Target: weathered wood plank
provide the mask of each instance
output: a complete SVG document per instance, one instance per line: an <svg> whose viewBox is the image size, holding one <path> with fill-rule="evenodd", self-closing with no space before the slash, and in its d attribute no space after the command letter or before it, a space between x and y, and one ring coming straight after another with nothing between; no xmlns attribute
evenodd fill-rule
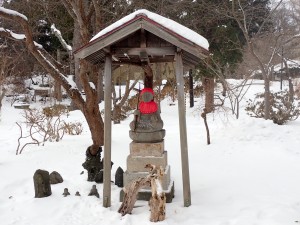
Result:
<svg viewBox="0 0 300 225"><path fill-rule="evenodd" d="M183 190L184 202L184 206L187 207L191 205L190 179L189 174L189 170L188 149L187 140L186 117L185 112L184 89L184 83L183 70L182 53L181 51L175 54L175 56L176 66L175 64L176 72L177 89L178 97L178 106L179 122L180 134L181 154L182 170Z"/></svg>
<svg viewBox="0 0 300 225"><path fill-rule="evenodd" d="M145 48L117 48L113 49L112 54L116 55L116 56L120 55L124 55L124 53L130 56L133 55L139 56L141 51L146 51L148 55L153 56L158 56L171 55L175 55L175 47L149 47Z"/></svg>
<svg viewBox="0 0 300 225"><path fill-rule="evenodd" d="M147 46L147 42L145 32L145 31L142 27L140 35L140 41L141 39L140 43L140 47L142 48L146 48Z"/></svg>
<svg viewBox="0 0 300 225"><path fill-rule="evenodd" d="M106 55L104 71L105 81L105 86L104 97L105 103L104 126L104 161L103 182L103 206L106 207L110 207L111 205L111 92L112 66L112 60L111 55L108 54Z"/></svg>

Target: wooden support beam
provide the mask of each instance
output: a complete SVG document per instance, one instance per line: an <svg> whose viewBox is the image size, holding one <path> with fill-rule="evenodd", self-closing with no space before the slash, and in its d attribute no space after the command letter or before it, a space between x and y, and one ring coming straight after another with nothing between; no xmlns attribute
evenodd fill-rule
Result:
<svg viewBox="0 0 300 225"><path fill-rule="evenodd" d="M117 57L120 55L124 56L123 55L125 54L131 56L139 56L142 51L146 51L148 55L153 56L162 56L171 55L175 55L175 47L156 47L138 48L120 48L118 47L112 50L112 54L116 55Z"/></svg>
<svg viewBox="0 0 300 225"><path fill-rule="evenodd" d="M146 48L147 47L146 38L145 30L142 28L141 27L141 32L140 41L141 39L140 46L142 48Z"/></svg>
<svg viewBox="0 0 300 225"><path fill-rule="evenodd" d="M177 87L178 103L179 124L180 134L181 157L182 169L183 192L184 202L184 206L188 208L191 204L190 178L189 175L189 168L188 151L187 140L186 117L185 112L184 89L183 65L182 58L182 52L180 51L175 54L175 62Z"/></svg>
<svg viewBox="0 0 300 225"><path fill-rule="evenodd" d="M104 157L103 190L103 206L107 208L111 206L111 96L112 90L111 92L112 66L112 59L111 55L107 54L105 60L104 74L105 78L105 84L104 99L105 103L104 126Z"/></svg>
<svg viewBox="0 0 300 225"><path fill-rule="evenodd" d="M146 53L147 43L146 34L144 29L142 27L141 32L140 40L141 40L140 46L141 50L139 56L141 63L141 67L143 68L144 72L144 86L148 88L153 88L153 73L148 55L147 51Z"/></svg>
<svg viewBox="0 0 300 225"><path fill-rule="evenodd" d="M139 57L142 63L143 62L144 62L150 65L150 62L147 52L144 50L140 52Z"/></svg>

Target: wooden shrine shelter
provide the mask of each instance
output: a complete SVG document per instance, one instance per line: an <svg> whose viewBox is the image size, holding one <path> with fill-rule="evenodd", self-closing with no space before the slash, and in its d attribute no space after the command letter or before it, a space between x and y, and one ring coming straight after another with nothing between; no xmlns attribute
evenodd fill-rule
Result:
<svg viewBox="0 0 300 225"><path fill-rule="evenodd" d="M208 41L200 35L189 29L171 20L146 10L139 10L118 21L101 31L87 44L79 49L75 53L75 57L86 60L92 64L104 64L104 82L105 87L104 92L105 109L104 124L104 169L103 206L108 208L111 204L111 112L111 83L113 68L126 64L137 66L141 66L144 70L145 76L145 87L148 78L152 76L151 71L151 65L155 63L170 62L175 63L175 71L177 84L180 140L183 186L184 206L191 205L187 139L184 94L184 71L192 68L208 55Z"/></svg>

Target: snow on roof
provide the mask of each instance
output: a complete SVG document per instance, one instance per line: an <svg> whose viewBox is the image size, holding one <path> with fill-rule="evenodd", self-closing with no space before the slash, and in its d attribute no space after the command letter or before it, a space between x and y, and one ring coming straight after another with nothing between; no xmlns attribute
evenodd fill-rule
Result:
<svg viewBox="0 0 300 225"><path fill-rule="evenodd" d="M194 43L202 47L207 50L208 50L209 46L208 40L194 31L170 19L164 17L157 14L144 9L142 9L134 12L126 16L119 20L102 30L91 39L90 42L119 27L138 16L138 15L143 14L149 18L150 19L176 33Z"/></svg>
<svg viewBox="0 0 300 225"><path fill-rule="evenodd" d="M300 66L300 60L288 60L287 62L288 68L299 68ZM281 68L281 63L276 65L274 67L274 71L276 72L280 71L283 66L283 70L285 67L284 63Z"/></svg>

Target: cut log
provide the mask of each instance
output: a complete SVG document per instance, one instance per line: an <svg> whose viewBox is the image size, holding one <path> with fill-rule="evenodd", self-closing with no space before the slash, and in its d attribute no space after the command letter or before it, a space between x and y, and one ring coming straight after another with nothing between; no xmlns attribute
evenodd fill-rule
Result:
<svg viewBox="0 0 300 225"><path fill-rule="evenodd" d="M166 198L165 193L162 192L160 195L156 194L156 195L151 197L149 201L149 204L151 213L150 217L150 221L153 222L163 221L165 218L165 214Z"/></svg>
<svg viewBox="0 0 300 225"><path fill-rule="evenodd" d="M141 178L138 179L132 182L128 188L128 189L125 190L125 193L123 201L118 211L123 216L127 214L131 214L132 211L135 203L136 201L136 197L138 193L139 190L144 187L150 187L151 179L148 175L147 177Z"/></svg>
<svg viewBox="0 0 300 225"><path fill-rule="evenodd" d="M166 197L163 191L161 183L164 172L162 167L158 168L154 165L148 164L144 167L149 169L149 174L147 177L139 178L131 183L125 190L125 193L123 201L118 211L123 216L132 212L137 196L139 190L144 187L151 187L152 195L149 202L150 209L151 213L150 217L150 221L153 222L163 221L165 219L165 215Z"/></svg>

